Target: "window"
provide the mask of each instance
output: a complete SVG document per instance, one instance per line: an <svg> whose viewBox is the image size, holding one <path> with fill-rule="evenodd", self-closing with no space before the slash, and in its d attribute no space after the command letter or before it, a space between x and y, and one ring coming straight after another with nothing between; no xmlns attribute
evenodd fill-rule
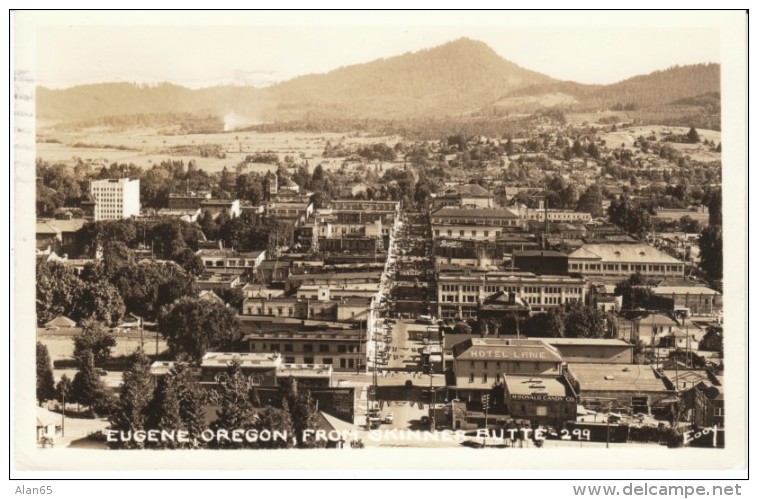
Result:
<svg viewBox="0 0 758 499"><path fill-rule="evenodd" d="M346 353L347 350L346 345L338 345L337 348L338 353Z"/></svg>
<svg viewBox="0 0 758 499"><path fill-rule="evenodd" d="M303 347L303 351L306 352L313 352L313 345L311 344L304 344Z"/></svg>
<svg viewBox="0 0 758 499"><path fill-rule="evenodd" d="M255 351L256 347L255 343L250 343L249 349L251 352Z"/></svg>
<svg viewBox="0 0 758 499"><path fill-rule="evenodd" d="M332 365L333 363L333 359L331 358L323 358L322 361L322 363L328 365Z"/></svg>
<svg viewBox="0 0 758 499"><path fill-rule="evenodd" d="M293 364L296 362L294 357L285 357L284 359L284 363L289 364Z"/></svg>
<svg viewBox="0 0 758 499"><path fill-rule="evenodd" d="M319 351L320 353L329 352L329 345L327 344L320 344L319 347Z"/></svg>
<svg viewBox="0 0 758 499"><path fill-rule="evenodd" d="M341 358L340 361L340 368L345 368L347 367L347 363L345 358Z"/></svg>
<svg viewBox="0 0 758 499"><path fill-rule="evenodd" d="M488 378L488 376L486 372L485 372L482 377L482 382L485 383L487 382Z"/></svg>
<svg viewBox="0 0 758 499"><path fill-rule="evenodd" d="M293 350L293 345L291 344L284 344L284 351L287 352L292 352Z"/></svg>
<svg viewBox="0 0 758 499"><path fill-rule="evenodd" d="M280 345L278 344L273 344L273 342L270 346L270 351L272 352L276 352L280 351Z"/></svg>
<svg viewBox="0 0 758 499"><path fill-rule="evenodd" d="M309 364L313 364L314 362L314 358L312 357L304 357L304 363Z"/></svg>
<svg viewBox="0 0 758 499"><path fill-rule="evenodd" d="M474 374L472 373L470 373L469 378L469 382L472 383L474 382Z"/></svg>
<svg viewBox="0 0 758 499"><path fill-rule="evenodd" d="M547 416L547 406L537 406L536 409L536 415L539 416Z"/></svg>

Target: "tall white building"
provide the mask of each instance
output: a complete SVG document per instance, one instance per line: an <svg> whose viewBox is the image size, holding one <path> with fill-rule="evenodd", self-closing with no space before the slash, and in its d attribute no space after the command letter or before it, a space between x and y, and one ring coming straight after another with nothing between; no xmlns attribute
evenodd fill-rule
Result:
<svg viewBox="0 0 758 499"><path fill-rule="evenodd" d="M92 181L90 184L90 193L95 204L94 215L94 221L121 219L139 215L140 211L140 179L119 178L121 179L109 179Z"/></svg>

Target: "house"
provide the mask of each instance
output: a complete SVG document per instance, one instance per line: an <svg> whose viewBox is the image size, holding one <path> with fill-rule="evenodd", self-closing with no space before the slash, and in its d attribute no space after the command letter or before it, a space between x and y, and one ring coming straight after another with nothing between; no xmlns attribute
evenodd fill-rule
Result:
<svg viewBox="0 0 758 499"><path fill-rule="evenodd" d="M216 294L213 290L209 289L204 289L199 292L198 297L200 300L205 301L211 303L216 303L221 305L225 305L224 300Z"/></svg>
<svg viewBox="0 0 758 499"><path fill-rule="evenodd" d="M47 252L53 252L61 254L73 254L75 250L77 231L83 227L86 222L84 218L77 218L65 217L61 219L57 218L53 219L38 219L36 225L36 247L38 251Z"/></svg>
<svg viewBox="0 0 758 499"><path fill-rule="evenodd" d="M627 339L633 343L637 340L641 340L644 345L654 347L660 346L661 338L672 335L674 329L678 326L677 322L665 315L655 313L640 317L632 320L632 337Z"/></svg>
<svg viewBox="0 0 758 499"><path fill-rule="evenodd" d="M61 416L42 407L36 407L36 422L37 444L43 447L54 446L56 438L63 435L63 424Z"/></svg>
<svg viewBox="0 0 758 499"><path fill-rule="evenodd" d="M45 323L45 328L52 330L63 328L72 328L76 327L76 322L72 320L67 317L61 315Z"/></svg>
<svg viewBox="0 0 758 499"><path fill-rule="evenodd" d="M706 332L699 342L699 350L713 352L723 352L723 328L720 326L709 325L706 330Z"/></svg>

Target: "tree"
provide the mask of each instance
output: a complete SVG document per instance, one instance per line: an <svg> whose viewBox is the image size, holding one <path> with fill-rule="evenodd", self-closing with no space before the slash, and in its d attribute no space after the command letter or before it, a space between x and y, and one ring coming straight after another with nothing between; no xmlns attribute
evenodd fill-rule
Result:
<svg viewBox="0 0 758 499"><path fill-rule="evenodd" d="M196 277L200 275L204 272L204 266L201 258L190 248L185 248L173 255L173 260L181 266L188 274Z"/></svg>
<svg viewBox="0 0 758 499"><path fill-rule="evenodd" d="M71 318L76 321L80 321L86 319L91 319L111 325L117 324L123 316L125 312L125 307L122 298L117 289L108 281L103 280L101 281L84 283L81 289L80 294L73 307L71 314Z"/></svg>
<svg viewBox="0 0 758 499"><path fill-rule="evenodd" d="M176 356L183 355L188 357L195 362L199 362L207 351L222 348L228 348L237 337L238 322L233 311L220 303L208 303L197 298L183 297L162 309L158 319L159 329L167 340L171 352Z"/></svg>
<svg viewBox="0 0 758 499"><path fill-rule="evenodd" d="M73 390L73 385L71 379L64 373L55 387L55 399L63 404L71 401L71 397Z"/></svg>
<svg viewBox="0 0 758 499"><path fill-rule="evenodd" d="M261 432L265 430L270 432L283 431L288 435L292 435L293 429L289 414L285 411L271 407L257 409L252 403L250 390L247 379L241 371L239 362L233 361L229 366L220 387L218 418L211 424L211 428L216 434L222 429L227 431L238 430L246 431L251 430ZM281 448L286 448L292 445L289 437L283 440L253 441L244 438L237 442L231 439L215 439L209 445L214 448L227 449L260 448L264 449Z"/></svg>
<svg viewBox="0 0 758 499"><path fill-rule="evenodd" d="M586 189L578 199L576 207L576 211L590 213L593 217L597 217L603 215L603 208L602 204L604 197L601 189L598 184L593 184Z"/></svg>
<svg viewBox="0 0 758 499"><path fill-rule="evenodd" d="M528 337L565 337L565 319L562 308L556 308L545 312L536 314L532 316L526 321L524 329Z"/></svg>
<svg viewBox="0 0 758 499"><path fill-rule="evenodd" d="M632 310L639 307L647 309L649 300L652 294L649 282L638 272L633 274L627 279L619 282L616 286L614 292L615 296L622 296L623 309Z"/></svg>
<svg viewBox="0 0 758 499"><path fill-rule="evenodd" d="M44 402L55 398L55 390L52 364L47 347L39 341L36 344L36 396L37 400L40 405Z"/></svg>
<svg viewBox="0 0 758 499"><path fill-rule="evenodd" d="M81 332L73 337L74 345L74 351L73 356L77 359L81 360L85 352L90 351L93 355L95 366L100 366L110 358L111 354L111 349L116 346L116 340L114 336L110 334L103 324L92 319L85 319L81 324Z"/></svg>
<svg viewBox="0 0 758 499"><path fill-rule="evenodd" d="M304 430L316 428L318 423L316 405L311 396L309 391L298 386L297 380L289 379L282 386L283 398L290 413L297 443L297 448L308 448L325 447L325 442L312 439L303 439Z"/></svg>
<svg viewBox="0 0 758 499"><path fill-rule="evenodd" d="M177 266L164 264L156 262L145 262L125 268L117 275L113 277L112 281L118 289L128 311L147 320L155 320L162 306L173 303L176 299L186 296L197 296L197 288L193 277Z"/></svg>
<svg viewBox="0 0 758 499"><path fill-rule="evenodd" d="M700 265L702 269L711 280L721 279L723 275L723 251L722 230L720 226L716 225L711 225L703 229L699 238L700 258Z"/></svg>
<svg viewBox="0 0 758 499"><path fill-rule="evenodd" d="M83 283L74 273L71 267L59 262L52 261L50 262L38 262L36 269L36 288L37 320L39 327L61 315L69 316L80 294Z"/></svg>
<svg viewBox="0 0 758 499"><path fill-rule="evenodd" d="M457 322L453 328L453 334L462 334L466 335L472 333L472 328L467 323L463 322Z"/></svg>
<svg viewBox="0 0 758 499"><path fill-rule="evenodd" d="M146 355L140 350L133 355L131 364L128 370L124 372L117 407L110 419L111 429L121 432L134 432L146 429L147 411L154 391L154 379L150 371L150 362ZM111 443L112 447L125 449L136 448L144 448L144 442L139 442L131 438L124 438Z"/></svg>
<svg viewBox="0 0 758 499"><path fill-rule="evenodd" d="M722 225L722 194L720 188L710 193L710 198L708 202L709 214L709 225Z"/></svg>
<svg viewBox="0 0 758 499"><path fill-rule="evenodd" d="M698 143L700 140L699 136L695 128L693 127L692 126L687 134L687 139L689 143Z"/></svg>
<svg viewBox="0 0 758 499"><path fill-rule="evenodd" d="M640 207L631 201L626 195L622 195L620 199L614 199L608 209L609 220L614 224L620 227L628 233L639 237L643 235L650 229L651 225L649 214Z"/></svg>
<svg viewBox="0 0 758 499"><path fill-rule="evenodd" d="M608 323L608 319L605 313L595 308L578 303L568 303L563 306L565 318L565 329L564 336L570 338L601 338L606 336Z"/></svg>
<svg viewBox="0 0 758 499"><path fill-rule="evenodd" d="M93 353L86 351L80 360L80 368L73 379L72 386L71 401L90 407L95 412L107 412L112 398L105 384L95 369Z"/></svg>

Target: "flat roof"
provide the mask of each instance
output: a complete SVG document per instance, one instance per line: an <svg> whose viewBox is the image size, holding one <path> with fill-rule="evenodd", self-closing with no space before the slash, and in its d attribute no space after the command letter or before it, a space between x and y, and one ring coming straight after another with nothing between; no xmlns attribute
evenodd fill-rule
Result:
<svg viewBox="0 0 758 499"><path fill-rule="evenodd" d="M277 377L331 377L332 373L332 366L327 364L296 364L282 364L277 370Z"/></svg>
<svg viewBox="0 0 758 499"><path fill-rule="evenodd" d="M570 258L579 259L600 259L604 262L612 262L629 263L627 262L682 264L683 262L663 252L652 246L645 244L586 244L568 255Z"/></svg>
<svg viewBox="0 0 758 499"><path fill-rule="evenodd" d="M704 286L658 286L650 288L650 291L654 294L671 294L684 295L688 294L709 295L720 295L720 293L714 290Z"/></svg>
<svg viewBox="0 0 758 499"><path fill-rule="evenodd" d="M613 338L608 339L602 338L547 338L543 340L549 344L557 346L570 346L574 345L581 346L619 346L630 347L631 345L624 340Z"/></svg>
<svg viewBox="0 0 758 499"><path fill-rule="evenodd" d="M273 353L251 353L221 352L208 352L203 357L201 364L202 367L224 367L229 365L235 360L239 362L242 367L249 367L266 366L275 367L281 363L281 356Z"/></svg>
<svg viewBox="0 0 758 499"><path fill-rule="evenodd" d="M452 217L487 218L505 218L516 219L520 216L511 210L506 208L470 208L444 207L431 214L432 217Z"/></svg>
<svg viewBox="0 0 758 499"><path fill-rule="evenodd" d="M570 363L569 369L579 382L581 391L668 391L662 379L656 376L651 365L621 364L614 364Z"/></svg>
<svg viewBox="0 0 758 499"><path fill-rule="evenodd" d="M560 381L560 378L552 377L528 376L511 375L509 374L504 376L504 381L510 395L545 395L563 397L567 396L567 388L565 384Z"/></svg>

